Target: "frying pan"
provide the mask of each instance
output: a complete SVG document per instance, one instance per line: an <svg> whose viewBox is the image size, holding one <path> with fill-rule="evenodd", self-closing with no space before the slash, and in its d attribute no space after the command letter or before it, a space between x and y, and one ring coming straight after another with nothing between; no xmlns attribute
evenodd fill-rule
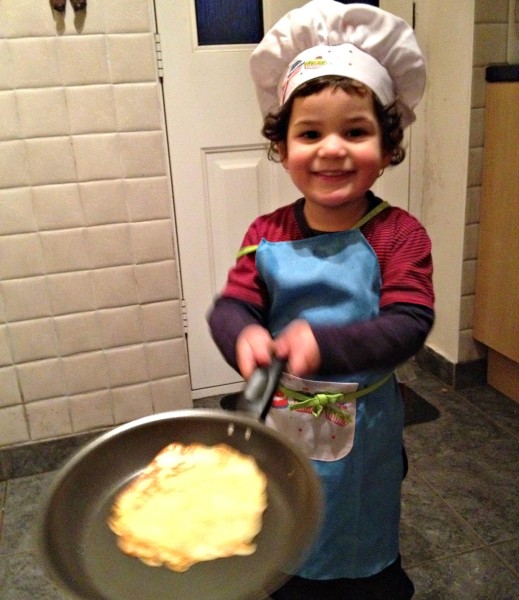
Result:
<svg viewBox="0 0 519 600"><path fill-rule="evenodd" d="M322 502L321 488L313 468L296 447L261 422L269 407L281 370L278 362L268 369L257 369L237 403L237 413L215 409L189 409L160 413L122 425L100 436L79 450L59 472L49 488L43 504L38 531L38 543L44 568L50 577L71 597L88 600L261 600L281 585L305 557L318 532ZM253 457L267 476L267 508L263 516L263 526L256 539L257 549L253 555L217 559L196 564L185 573L176 573L164 567L151 567L122 553L116 546L116 537L106 523L115 497L165 446L172 442L214 444L224 443Z"/></svg>

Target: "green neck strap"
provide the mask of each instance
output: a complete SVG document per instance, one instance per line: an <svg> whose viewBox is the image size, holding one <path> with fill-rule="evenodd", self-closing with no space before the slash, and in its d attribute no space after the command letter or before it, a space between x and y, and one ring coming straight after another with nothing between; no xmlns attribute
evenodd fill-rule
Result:
<svg viewBox="0 0 519 600"><path fill-rule="evenodd" d="M389 202L383 201L362 217L351 229L358 229L381 212L390 206ZM236 258L238 259L247 254L250 254L256 251L259 245L250 245L241 248L238 252Z"/></svg>

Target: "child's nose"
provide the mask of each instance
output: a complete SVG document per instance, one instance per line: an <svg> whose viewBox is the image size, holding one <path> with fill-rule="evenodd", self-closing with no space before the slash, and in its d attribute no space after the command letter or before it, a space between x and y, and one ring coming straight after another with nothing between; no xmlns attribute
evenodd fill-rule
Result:
<svg viewBox="0 0 519 600"><path fill-rule="evenodd" d="M333 134L327 136L323 138L322 142L318 151L319 156L324 157L344 157L346 154L346 146L343 139L337 135Z"/></svg>

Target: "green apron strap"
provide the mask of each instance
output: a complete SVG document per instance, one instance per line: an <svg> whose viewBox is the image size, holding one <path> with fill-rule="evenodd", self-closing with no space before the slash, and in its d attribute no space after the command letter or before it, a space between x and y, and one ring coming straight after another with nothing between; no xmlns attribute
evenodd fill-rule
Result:
<svg viewBox="0 0 519 600"><path fill-rule="evenodd" d="M390 206L390 205L387 201L383 201L376 206L359 220L353 227L353 229L357 229L361 227L365 224L371 219Z"/></svg>
<svg viewBox="0 0 519 600"><path fill-rule="evenodd" d="M247 254L250 254L256 251L258 247L258 245L251 245L240 248L236 256L237 260L238 259Z"/></svg>
<svg viewBox="0 0 519 600"><path fill-rule="evenodd" d="M389 202L383 201L374 208L358 221L353 227L353 229L357 229L361 227L371 219L390 206ZM251 245L240 248L236 256L237 260L238 259L245 255L250 254L256 251L259 245Z"/></svg>
<svg viewBox="0 0 519 600"><path fill-rule="evenodd" d="M300 408L312 408L312 414L317 417L320 415L324 408L328 409L332 408L333 412L342 412L338 408L332 406L338 402L351 402L369 394L377 389L387 382L393 374L391 371L387 376L362 389L347 393L320 393L313 395L309 395L299 392L291 390L283 386L279 388L283 395L297 401L288 407L291 410L296 410Z"/></svg>

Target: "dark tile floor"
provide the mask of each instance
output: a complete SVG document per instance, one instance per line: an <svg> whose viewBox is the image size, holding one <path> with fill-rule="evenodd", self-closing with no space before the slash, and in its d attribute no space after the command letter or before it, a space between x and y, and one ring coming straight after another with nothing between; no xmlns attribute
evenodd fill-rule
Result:
<svg viewBox="0 0 519 600"><path fill-rule="evenodd" d="M519 406L485 385L455 392L421 370L415 370L408 387L405 439L410 462L410 469L403 492L402 547L403 561L416 586L415 600L517 600L519 595ZM54 476L49 472L0 482L0 600L63 600L64 596L44 577L36 556L33 532L42 492ZM212 403L199 401L199 406Z"/></svg>

